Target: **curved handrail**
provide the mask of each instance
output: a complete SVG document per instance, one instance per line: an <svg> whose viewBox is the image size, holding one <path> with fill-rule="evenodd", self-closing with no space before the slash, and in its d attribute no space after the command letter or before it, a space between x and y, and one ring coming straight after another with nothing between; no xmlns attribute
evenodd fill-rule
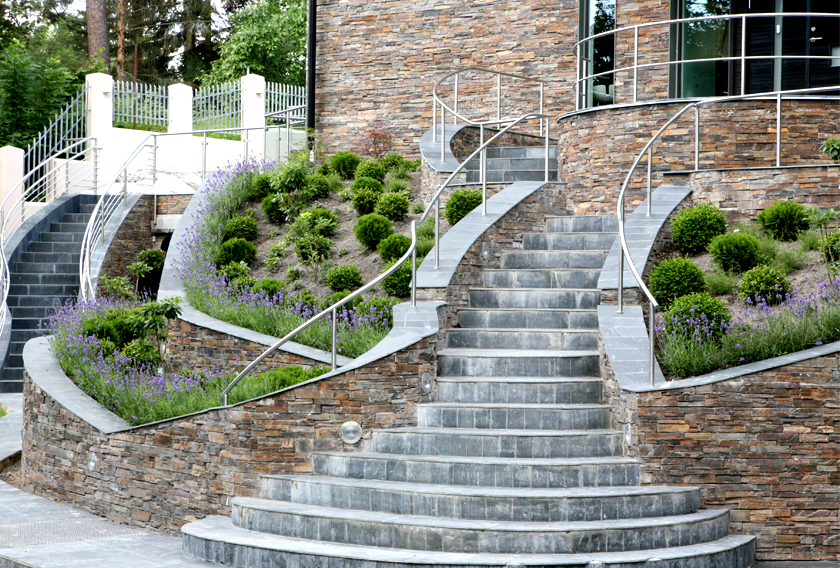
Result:
<svg viewBox="0 0 840 568"><path fill-rule="evenodd" d="M737 61L741 62L741 90L743 96L744 82L746 77L745 68L747 62L758 60L837 60L838 56L790 55L746 55L743 40L741 46L742 55L713 58L681 59L639 64L639 31L647 28L714 21L723 21L740 20L744 26L747 20L757 18L812 17L825 17L836 18L840 24L840 14L797 12L769 12L765 13L732 14L663 20L643 23L603 32L585 38L575 43L573 49L577 62L578 70L575 82L576 108L580 111L582 99L581 95L586 93L587 82L601 77L614 76L620 73L633 73L633 103L638 101L638 76L640 70L659 67L671 68L678 65L709 62L720 62ZM615 40L621 33L633 33L633 55L630 59L633 64L598 73L585 74L583 61L591 61L583 56L584 48L596 40L612 36Z"/></svg>
<svg viewBox="0 0 840 568"><path fill-rule="evenodd" d="M228 405L228 397L233 388L261 362L302 331L331 314L332 337L331 356L332 369L336 370L337 348L337 310L376 285L396 270L410 257L412 266L411 301L412 306L416 306L416 283L417 279L416 266L417 225L427 219L434 208L435 218L435 269L439 268L440 233L439 228L439 201L442 193L471 159L481 154L485 159L487 147L515 126L526 120L537 118L541 121L545 120L546 152L546 181L548 181L548 162L549 158L548 145L548 125L551 115L539 113L528 113L516 119L474 151L449 177L437 190L418 221L411 221L411 245L404 255L387 270L370 282L318 313L274 343L237 375L225 389L219 399L223 405ZM482 201L482 212L486 215L486 185Z"/></svg>
<svg viewBox="0 0 840 568"><path fill-rule="evenodd" d="M654 385L654 346L653 333L655 312L659 305L643 281L640 273L631 257L624 230L625 205L624 200L630 182L644 156L648 154L648 165L652 163L652 148L666 130L690 109L698 109L703 106L727 102L774 97L780 102L783 95L792 95L837 90L840 86L836 86L779 91L772 91L754 94L710 98L688 103L669 119L663 125L645 145L636 157L623 183L617 199L617 215L619 227L618 232L621 250L619 257L618 280L618 313L623 313L624 295L624 265L626 261L640 288L649 302L650 358L650 373L651 385ZM651 185L651 170L648 166L647 190L648 215L650 215L652 198ZM695 129L695 142L699 139ZM695 164L697 164L697 159L695 154Z"/></svg>

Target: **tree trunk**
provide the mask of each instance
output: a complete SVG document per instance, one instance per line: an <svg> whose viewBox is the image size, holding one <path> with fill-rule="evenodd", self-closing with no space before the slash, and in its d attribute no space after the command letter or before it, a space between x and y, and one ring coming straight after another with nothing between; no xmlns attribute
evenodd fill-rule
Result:
<svg viewBox="0 0 840 568"><path fill-rule="evenodd" d="M119 79L125 68L125 47L126 25L126 0L118 0L117 5L117 65L118 71L117 76Z"/></svg>
<svg viewBox="0 0 840 568"><path fill-rule="evenodd" d="M107 68L110 66L110 49L108 37L106 4L104 0L86 0L86 10L88 34L88 46L89 60L92 61L98 58L104 62Z"/></svg>

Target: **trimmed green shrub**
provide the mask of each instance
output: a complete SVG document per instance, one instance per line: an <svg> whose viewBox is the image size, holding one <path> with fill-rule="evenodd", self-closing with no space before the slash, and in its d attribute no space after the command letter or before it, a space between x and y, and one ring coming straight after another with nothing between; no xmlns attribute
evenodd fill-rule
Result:
<svg viewBox="0 0 840 568"><path fill-rule="evenodd" d="M351 192L355 193L364 189L368 189L379 193L383 193L383 187L381 182L371 177L357 177L351 186Z"/></svg>
<svg viewBox="0 0 840 568"><path fill-rule="evenodd" d="M725 328L730 322L731 318L725 302L719 299L711 297L708 293L696 293L680 297L673 301L670 308L664 314L665 332L670 333L684 334L689 336L697 335L700 340L709 337L718 338L723 335Z"/></svg>
<svg viewBox="0 0 840 568"><path fill-rule="evenodd" d="M759 303L762 299L769 305L777 304L784 300L786 295L790 292L790 285L780 270L766 265L762 265L753 268L745 273L739 287L739 296L749 303Z"/></svg>
<svg viewBox="0 0 840 568"><path fill-rule="evenodd" d="M410 247L412 240L407 236L398 234L394 234L380 241L377 247L378 252L383 261L388 262L395 260L403 256Z"/></svg>
<svg viewBox="0 0 840 568"><path fill-rule="evenodd" d="M260 201L270 194L274 192L272 185L270 173L263 173L254 177L252 181L252 188L248 198L251 201Z"/></svg>
<svg viewBox="0 0 840 568"><path fill-rule="evenodd" d="M363 279L359 268L354 264L350 264L345 266L338 266L331 269L324 275L324 281L333 292L350 291L354 291L363 285Z"/></svg>
<svg viewBox="0 0 840 568"><path fill-rule="evenodd" d="M808 211L803 205L792 201L784 201L775 203L763 211L757 217L757 222L777 240L790 241L795 240L800 233L808 230L810 226Z"/></svg>
<svg viewBox="0 0 840 568"><path fill-rule="evenodd" d="M454 225L482 203L482 192L479 190L465 189L460 189L453 192L446 203L445 208L444 215L450 225Z"/></svg>
<svg viewBox="0 0 840 568"><path fill-rule="evenodd" d="M329 161L324 162L317 168L316 173L324 176L328 176L335 173L331 166Z"/></svg>
<svg viewBox="0 0 840 568"><path fill-rule="evenodd" d="M286 287L285 283L281 280L273 278L263 278L257 282L257 283L254 287L254 292L258 293L262 292L266 297L271 298L275 296L279 293L284 292Z"/></svg>
<svg viewBox="0 0 840 568"><path fill-rule="evenodd" d="M400 166L404 164L404 159L402 155L395 153L390 153L385 155L380 162L387 172L390 172Z"/></svg>
<svg viewBox="0 0 840 568"><path fill-rule="evenodd" d="M294 239L305 234L317 234L328 237L333 235L338 226L338 217L332 212L322 207L318 207L302 212L291 225L291 231Z"/></svg>
<svg viewBox="0 0 840 568"><path fill-rule="evenodd" d="M751 235L739 232L714 237L709 245L708 249L717 265L724 271L739 273L744 272L756 265L758 258L759 243L757 238Z"/></svg>
<svg viewBox="0 0 840 568"><path fill-rule="evenodd" d="M223 243L220 248L216 261L217 266L225 266L232 262L239 262L252 263L256 258L256 247L251 243L241 238L233 238Z"/></svg>
<svg viewBox="0 0 840 568"><path fill-rule="evenodd" d="M138 365L154 365L162 362L158 348L146 338L138 338L131 341L124 346L121 351L124 356L130 358Z"/></svg>
<svg viewBox="0 0 840 568"><path fill-rule="evenodd" d="M662 261L651 269L648 283L650 291L663 310L667 309L675 299L689 294L707 291L703 272L693 261L688 258L676 256Z"/></svg>
<svg viewBox="0 0 840 568"><path fill-rule="evenodd" d="M422 203L418 203L414 205L413 205L411 209L412 213L414 214L418 214L418 215L423 213L425 209L425 207Z"/></svg>
<svg viewBox="0 0 840 568"><path fill-rule="evenodd" d="M354 232L356 237L359 242L369 249L375 250L380 241L393 234L393 223L385 217L377 214L368 214L359 218L354 228Z"/></svg>
<svg viewBox="0 0 840 568"><path fill-rule="evenodd" d="M383 184L386 176L386 169L378 162L374 160L365 160L359 164L355 170L355 178L358 179L362 177L372 178Z"/></svg>
<svg viewBox="0 0 840 568"><path fill-rule="evenodd" d="M241 238L248 241L256 239L258 232L256 219L250 216L238 216L230 219L225 226L223 240L226 241L235 238Z"/></svg>
<svg viewBox="0 0 840 568"><path fill-rule="evenodd" d="M330 250L333 243L330 238L322 235L309 233L296 238L294 245L294 250L297 256L305 263L318 262L330 258Z"/></svg>
<svg viewBox="0 0 840 568"><path fill-rule="evenodd" d="M362 160L359 156L353 153L344 151L341 151L332 156L329 162L331 170L339 175L344 180L352 179L356 169Z"/></svg>
<svg viewBox="0 0 840 568"><path fill-rule="evenodd" d="M277 224L281 224L285 219L284 215L280 208L280 204L274 193L264 197L261 203L262 210L270 222Z"/></svg>
<svg viewBox="0 0 840 568"><path fill-rule="evenodd" d="M308 186L310 195L315 199L320 199L327 198L330 193L331 185L326 176L319 174L315 174L308 177Z"/></svg>
<svg viewBox="0 0 840 568"><path fill-rule="evenodd" d="M366 215L372 213L379 199L382 194L374 190L365 188L355 192L352 199L353 206L359 215Z"/></svg>
<svg viewBox="0 0 840 568"><path fill-rule="evenodd" d="M724 234L726 230L726 221L725 214L712 204L708 203L701 203L690 208L679 211L671 223L671 229L674 243L681 252L688 254L694 254L706 250L714 237Z"/></svg>
<svg viewBox="0 0 840 568"><path fill-rule="evenodd" d="M409 199L402 193L387 193L379 196L374 208L374 212L388 218L393 221L397 221L401 220L407 215L409 207Z"/></svg>
<svg viewBox="0 0 840 568"><path fill-rule="evenodd" d="M398 297L405 297L410 295L411 291L411 278L412 274L411 267L411 258L404 262L391 274L381 281L382 288L384 292L391 296ZM394 265L394 261L385 266L385 270Z"/></svg>
<svg viewBox="0 0 840 568"><path fill-rule="evenodd" d="M250 271L250 268L247 263L240 261L235 261L219 267L218 272L224 275L229 283L238 278L249 275Z"/></svg>
<svg viewBox="0 0 840 568"><path fill-rule="evenodd" d="M826 234L826 236L822 241L820 245L820 249L827 263L834 263L840 261L840 230L836 230L836 231Z"/></svg>
<svg viewBox="0 0 840 568"><path fill-rule="evenodd" d="M305 164L298 162L290 161L285 164L276 170L271 174L271 182L274 192L279 193L293 193L299 191L307 185L307 180L309 176L309 169Z"/></svg>

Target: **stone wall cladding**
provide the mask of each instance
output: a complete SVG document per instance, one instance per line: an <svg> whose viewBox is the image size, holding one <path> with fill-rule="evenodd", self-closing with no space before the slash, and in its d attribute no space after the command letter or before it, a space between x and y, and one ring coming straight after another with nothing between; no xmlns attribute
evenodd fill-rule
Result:
<svg viewBox="0 0 840 568"><path fill-rule="evenodd" d="M416 404L428 400L417 387L417 379L426 371L437 374L433 359L434 341L425 339L400 352L351 371L250 402L112 434L101 433L58 404L24 374L23 472L26 490L62 502L70 503L111 520L175 534L184 523L210 515L229 515L231 496L258 496L260 475L311 471L310 453L319 450L363 451L365 443L346 447L337 435L340 425L349 419L359 422L367 433L373 428L416 426ZM91 471L88 466L90 453L97 454L96 467Z"/></svg>
<svg viewBox="0 0 840 568"><path fill-rule="evenodd" d="M153 195L143 195L129 213L120 227L107 252L99 275L111 278L118 277L128 277L133 281L133 277L126 267L135 262L138 253L155 247L152 238L153 204Z"/></svg>
<svg viewBox="0 0 840 568"><path fill-rule="evenodd" d="M182 215L194 194L185 194L183 195L157 195L157 215Z"/></svg>

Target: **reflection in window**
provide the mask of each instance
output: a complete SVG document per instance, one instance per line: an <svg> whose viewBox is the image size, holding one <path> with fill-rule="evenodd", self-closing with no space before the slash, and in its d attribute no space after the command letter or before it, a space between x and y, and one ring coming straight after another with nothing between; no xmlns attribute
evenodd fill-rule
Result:
<svg viewBox="0 0 840 568"><path fill-rule="evenodd" d="M587 106L595 106L613 103L614 95L614 76L611 72L615 65L615 43L614 36L608 35L586 43L584 49L584 56L586 60L585 75L595 75L604 74L590 80L586 90L588 94L585 102ZM615 22L616 8L615 0L582 0L582 34L585 38L615 29Z"/></svg>
<svg viewBox="0 0 840 568"><path fill-rule="evenodd" d="M728 20L712 20L697 22L689 22L678 25L678 32L680 36L681 59L688 60L724 58L729 56L729 34L730 28ZM729 88L729 64L725 61L705 61L682 64L678 70L680 91L679 96L686 97L727 96ZM730 0L683 0L680 18L695 18L730 14Z"/></svg>

